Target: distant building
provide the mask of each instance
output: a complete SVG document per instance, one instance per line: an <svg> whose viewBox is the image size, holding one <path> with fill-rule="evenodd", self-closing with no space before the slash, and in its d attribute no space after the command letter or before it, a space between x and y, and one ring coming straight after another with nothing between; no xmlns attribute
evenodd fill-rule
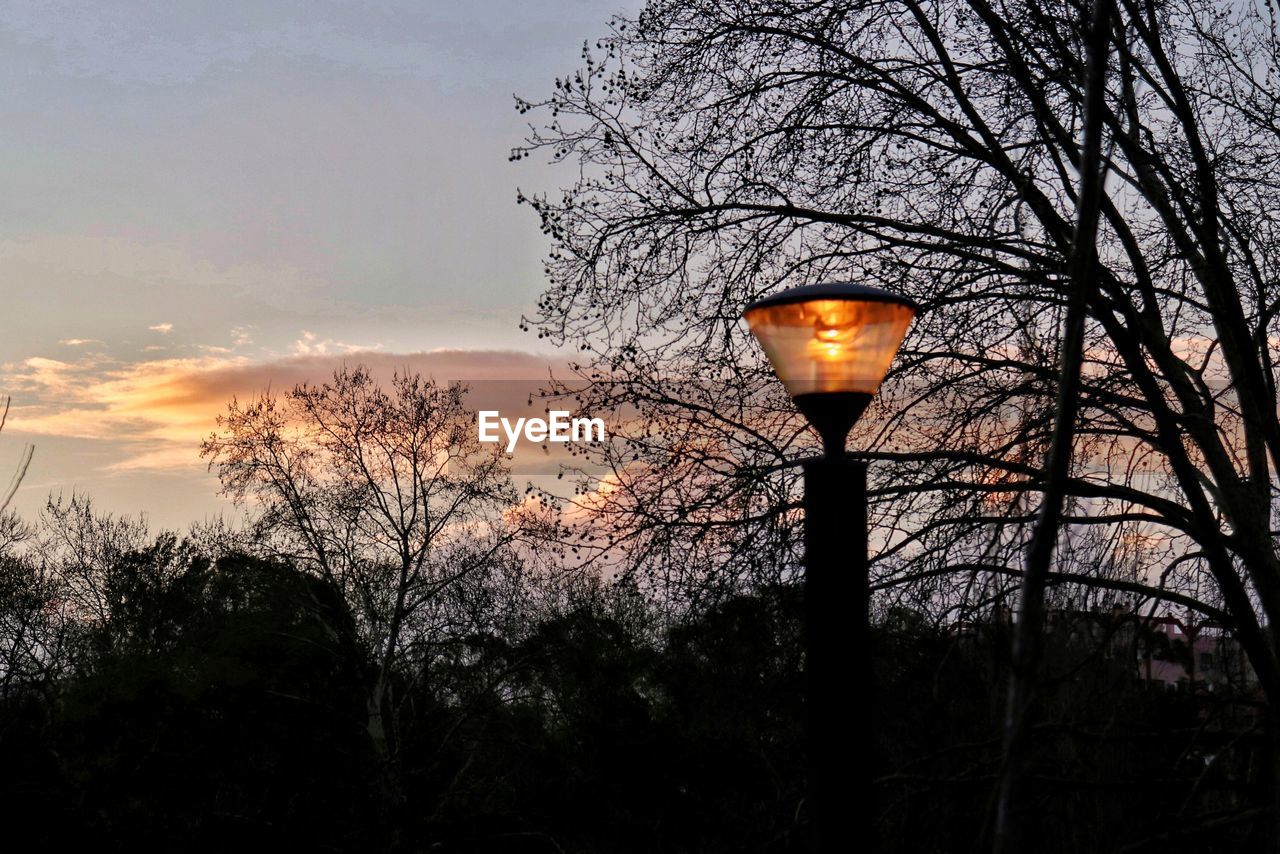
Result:
<svg viewBox="0 0 1280 854"><path fill-rule="evenodd" d="M1055 609L1046 614L1045 631L1073 645L1104 648L1104 656L1112 660L1135 660L1134 673L1139 679L1169 689L1251 692L1257 689L1259 682L1241 645L1222 624L1209 620L1181 619L1173 615L1147 616L1133 612L1126 603L1118 602L1109 610ZM1010 626L1009 612L1003 611L991 622L957 621L951 625L951 632L958 637L974 638L994 623Z"/></svg>
<svg viewBox="0 0 1280 854"><path fill-rule="evenodd" d="M1241 645L1222 624L1211 621L1184 621L1172 616L1138 618L1145 631L1140 634L1137 647L1139 676L1148 682L1159 683L1170 689L1178 687L1204 687L1211 691L1228 689L1244 690L1256 688L1258 680Z"/></svg>

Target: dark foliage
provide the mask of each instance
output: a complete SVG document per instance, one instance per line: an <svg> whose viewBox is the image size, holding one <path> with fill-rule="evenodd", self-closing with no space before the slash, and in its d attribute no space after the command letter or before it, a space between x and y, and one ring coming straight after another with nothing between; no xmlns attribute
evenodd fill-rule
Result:
<svg viewBox="0 0 1280 854"><path fill-rule="evenodd" d="M284 564L235 554L210 562L169 538L123 557L103 573L107 618L77 633L74 664L57 678L16 683L0 702L0 795L9 839L39 850L279 850L493 852L789 852L803 850L805 769L798 590L782 586L736 597L658 634L640 600L600 592L530 622L518 635L472 634L434 659L429 672L399 672L394 689L403 698L400 749L391 765L380 756L366 727L367 684L375 658L362 644L342 600L321 579ZM1256 768L1260 747L1248 704L1185 692L1152 691L1133 672L1137 621L1108 613L1056 617L1048 636L1042 724L1036 727L1031 768L1046 795L1037 806L1053 851L1236 851L1258 846L1255 812L1266 787ZM1007 672L1008 626L1000 621L942 629L915 611L898 608L881 618L870 649L848 649L847 724L861 732L880 732L879 829L886 852L951 852L983 848L1000 760L1000 715ZM874 665L884 699L879 711L867 708L858 689ZM1203 816L1225 817L1206 837Z"/></svg>
<svg viewBox="0 0 1280 854"><path fill-rule="evenodd" d="M7 826L47 850L80 844L100 850L232 850L252 843L322 850L356 849L369 845L376 800L351 782L371 776L358 694L360 658L352 645L349 621L323 586L285 566L233 555L212 563L193 558L170 540L121 561L106 577L109 620L84 636L84 655L74 677L46 687L42 698L22 691L6 699L5 766L28 771L6 780L15 817Z"/></svg>

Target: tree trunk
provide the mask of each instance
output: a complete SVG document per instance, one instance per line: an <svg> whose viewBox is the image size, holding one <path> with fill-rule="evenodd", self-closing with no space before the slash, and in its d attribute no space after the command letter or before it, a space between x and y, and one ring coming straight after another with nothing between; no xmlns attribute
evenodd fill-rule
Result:
<svg viewBox="0 0 1280 854"><path fill-rule="evenodd" d="M1005 722L1003 766L997 794L993 849L997 854L1011 854L1039 847L1026 835L1032 821L1027 781L1030 758L1029 738L1036 706L1045 619L1044 597L1067 493L1066 480L1070 473L1080 392L1086 299L1097 266L1096 233L1102 204L1103 175L1101 151L1102 111L1113 3L1108 0L1095 0L1087 41L1086 73L1082 82L1084 110L1076 223L1068 262L1070 295L1065 322L1053 434L1045 465L1043 496L1026 556L1021 590L1019 619L1014 627L1011 673Z"/></svg>
<svg viewBox="0 0 1280 854"><path fill-rule="evenodd" d="M380 677L367 698L367 731L375 753L380 761L385 764L390 760L391 754L385 723L384 707L386 698L384 680Z"/></svg>

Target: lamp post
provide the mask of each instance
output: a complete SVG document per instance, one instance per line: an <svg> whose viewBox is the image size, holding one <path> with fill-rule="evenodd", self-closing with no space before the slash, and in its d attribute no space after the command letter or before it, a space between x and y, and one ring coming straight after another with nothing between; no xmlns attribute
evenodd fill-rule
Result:
<svg viewBox="0 0 1280 854"><path fill-rule="evenodd" d="M855 671L854 658L868 648L869 590L865 462L848 459L845 450L846 437L878 389L918 308L912 301L883 290L846 283L828 283L790 289L748 305L743 315L791 397L822 438L824 456L804 462L806 706L808 743L810 820L814 853L848 851L861 836L874 850L873 762L876 732L855 732L855 715L840 715L842 693L858 697L866 713L875 714L874 680L870 663Z"/></svg>

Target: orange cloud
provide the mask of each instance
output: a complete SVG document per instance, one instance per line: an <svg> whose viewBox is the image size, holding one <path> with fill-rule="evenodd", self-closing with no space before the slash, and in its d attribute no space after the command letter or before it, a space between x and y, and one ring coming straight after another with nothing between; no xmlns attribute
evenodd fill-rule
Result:
<svg viewBox="0 0 1280 854"><path fill-rule="evenodd" d="M395 371L417 372L443 382L456 379L479 381L546 377L553 363L549 358L517 351L440 350L405 354L375 352L315 353L266 362L253 362L247 358L213 354L204 357L159 359L130 363L109 362L92 356L74 362L36 357L0 368L0 384L15 399L7 429L25 434L100 440L119 445L119 458L105 466L110 471L187 469L204 466L197 453L199 443L215 428L216 419L232 398L250 398L268 390L284 391L302 382L322 382L344 364L364 364L379 379L389 379Z"/></svg>

